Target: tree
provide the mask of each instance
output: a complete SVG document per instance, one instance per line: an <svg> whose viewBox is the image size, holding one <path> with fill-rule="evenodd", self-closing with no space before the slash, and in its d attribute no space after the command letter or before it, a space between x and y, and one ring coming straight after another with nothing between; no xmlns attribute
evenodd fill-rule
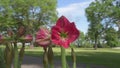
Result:
<svg viewBox="0 0 120 68"><path fill-rule="evenodd" d="M95 49L96 48L98 43L102 41L100 40L105 32L106 32L106 30L112 27L113 28L120 23L118 23L119 19L118 20L119 16L118 14L120 13L119 10L120 12L118 5L117 7L117 3L120 3L119 1L115 0L108 0L110 1L106 0L96 0L90 4L88 8L86 8L86 15L89 22L90 22L88 31L88 35L92 41L95 45ZM118 26L117 26L118 28L120 27Z"/></svg>
<svg viewBox="0 0 120 68"><path fill-rule="evenodd" d="M28 29L27 32L31 32L32 30L32 33L36 33L33 31L35 31L42 25L48 24L47 25L55 22L57 18L57 14L56 9L57 1L55 0L45 0L47 1L43 0L42 1L36 0L31 1L29 0L0 0L0 12L1 16L0 14L1 21L0 19L1 26L6 25L3 27L7 26L5 27L11 27L17 28L21 25L23 25L28 28L25 29ZM16 24L16 27L15 26Z"/></svg>
<svg viewBox="0 0 120 68"><path fill-rule="evenodd" d="M5 34L7 29L12 29L15 33L17 32L16 28L17 30L20 26L24 26L26 30L26 33L28 33L32 34L34 37L37 30L38 30L40 26L45 25L46 27L51 26L54 22L55 24L55 22L57 18L57 10L56 12L57 1L55 0L41 0L43 1L37 0L0 0L0 20L1 18L0 23L1 29L0 29L3 33L3 28L4 30ZM33 42L36 40L33 40L32 44L33 46Z"/></svg>
<svg viewBox="0 0 120 68"><path fill-rule="evenodd" d="M18 56L17 42L20 42L21 40L21 36L26 36L26 34L33 34L34 37L37 30L42 25L53 23L55 22L57 17L56 6L57 1L55 0L0 0L0 28L1 26L0 30L1 34L5 36L10 38L10 43L12 43L14 44L14 68L19 68L18 61L19 63L19 59L21 62L21 57L19 57ZM24 42L22 40L23 45L20 51L19 56L20 56L24 53L24 47L25 39ZM6 52L7 51L6 55L8 55L7 53L11 52L7 50L10 50L7 46L10 46L6 44ZM19 36L22 27L23 31L24 29L24 34L20 35ZM9 33L13 34L9 37L9 36ZM13 46L12 44L9 45ZM11 57L10 55L8 58ZM13 56L12 53L11 55ZM12 39L12 42L11 41ZM22 51L22 54L21 53Z"/></svg>
<svg viewBox="0 0 120 68"><path fill-rule="evenodd" d="M111 47L119 46L118 45L119 42L118 41L118 36L116 30L113 28L108 28L106 31L105 40L107 45Z"/></svg>
<svg viewBox="0 0 120 68"><path fill-rule="evenodd" d="M88 37L90 37L90 38L94 44L95 49L97 49L97 45L98 43L99 37L102 31L102 24L100 23L102 19L102 12L96 12L101 9L95 7L99 7L100 6L99 2L93 3L95 2L91 3L89 7L87 8L86 9L86 15L89 22L90 22L88 32Z"/></svg>
<svg viewBox="0 0 120 68"><path fill-rule="evenodd" d="M85 36L83 32L81 31L80 30L80 35L78 39L75 41L77 42L75 42L78 47L83 46L84 46L85 42Z"/></svg>

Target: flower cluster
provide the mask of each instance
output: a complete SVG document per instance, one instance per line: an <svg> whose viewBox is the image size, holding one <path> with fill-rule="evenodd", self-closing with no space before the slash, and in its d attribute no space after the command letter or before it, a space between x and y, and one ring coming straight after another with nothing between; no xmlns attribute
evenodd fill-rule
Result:
<svg viewBox="0 0 120 68"><path fill-rule="evenodd" d="M50 65L50 68L54 68L53 57L54 56L53 53L52 46L50 46L52 43L61 47L61 54L62 68L66 68L67 63L66 62L65 48L68 48L72 42L76 40L79 36L79 31L76 27L73 21L72 24L66 17L62 16L57 20L57 21L55 25L51 28L51 30L48 29L44 27L41 27L36 34L36 38L35 41L36 43L44 48L44 52L43 57L44 68L49 68ZM33 39L32 35L30 34L25 34L26 30L25 26L22 26L22 25L17 29L19 30L14 31L11 29L7 30L7 34L6 37L5 37L1 35L0 36L0 43L4 43L6 44L5 53L5 59L6 65L7 67L5 68L10 68L12 63L12 60L14 60L14 68L21 68L21 66L24 54L25 47L25 43L31 42ZM17 44L18 42L22 42L22 46L19 52L18 51ZM75 63L76 62L74 52L72 48L72 56L74 57L73 59L74 63L73 61L74 65Z"/></svg>
<svg viewBox="0 0 120 68"><path fill-rule="evenodd" d="M77 30L77 28L75 26L74 22L70 23L66 17L62 16L61 16L56 23L56 25L52 27L51 31L51 35L50 32L49 33L48 29L44 28L40 28L40 29L37 33L36 38L36 42L40 45L44 47L48 46L49 45L51 41L55 44L61 46L65 48L68 48L71 42L75 41L78 37L79 35L79 30Z"/></svg>

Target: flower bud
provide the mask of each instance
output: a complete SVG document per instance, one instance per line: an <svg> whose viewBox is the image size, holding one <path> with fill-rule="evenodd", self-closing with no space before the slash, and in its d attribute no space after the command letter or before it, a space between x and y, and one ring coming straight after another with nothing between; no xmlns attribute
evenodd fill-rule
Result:
<svg viewBox="0 0 120 68"><path fill-rule="evenodd" d="M13 35L13 31L11 30L7 30L8 36L12 36Z"/></svg>
<svg viewBox="0 0 120 68"><path fill-rule="evenodd" d="M32 35L28 34L29 35L26 35L24 39L26 43L27 42L31 42L33 39Z"/></svg>
<svg viewBox="0 0 120 68"><path fill-rule="evenodd" d="M1 36L0 34L0 43L3 43L4 41L2 34Z"/></svg>
<svg viewBox="0 0 120 68"><path fill-rule="evenodd" d="M18 29L18 36L21 36L25 34L25 27L24 26L20 26Z"/></svg>
<svg viewBox="0 0 120 68"><path fill-rule="evenodd" d="M36 37L36 41L40 46L45 47L46 47L51 44L50 35L50 33L48 29L46 28L39 28L41 29L37 32Z"/></svg>

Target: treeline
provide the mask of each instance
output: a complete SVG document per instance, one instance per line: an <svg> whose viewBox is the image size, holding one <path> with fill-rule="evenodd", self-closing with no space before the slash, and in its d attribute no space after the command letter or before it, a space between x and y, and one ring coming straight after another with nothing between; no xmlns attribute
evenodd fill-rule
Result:
<svg viewBox="0 0 120 68"><path fill-rule="evenodd" d="M96 49L98 47L115 47L120 46L120 1L118 0L96 0L94 1L86 8L85 13L86 11L86 16L89 23L88 31L86 35L85 36L82 32L81 34L81 38L78 39L83 41L80 41L80 45L78 46L94 47Z"/></svg>
<svg viewBox="0 0 120 68"><path fill-rule="evenodd" d="M57 16L56 5L57 7L57 0L51 0L53 1L49 0L0 0L0 34L2 34L2 35L6 33L8 31L6 30L11 30L15 32L13 33L16 33L18 28L21 26L24 26L26 30L26 33L30 33L34 35L39 28L39 27L43 25L47 25L48 27L49 23L51 26L51 24L56 22Z"/></svg>

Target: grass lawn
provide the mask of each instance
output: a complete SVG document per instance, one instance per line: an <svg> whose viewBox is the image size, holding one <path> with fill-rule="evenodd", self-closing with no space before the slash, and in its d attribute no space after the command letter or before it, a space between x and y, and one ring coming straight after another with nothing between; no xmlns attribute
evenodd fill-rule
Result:
<svg viewBox="0 0 120 68"><path fill-rule="evenodd" d="M77 63L81 63L86 64L89 66L91 64L100 65L105 66L109 68L120 68L120 49L116 49L106 48L95 50L91 48L75 48L75 50L77 57ZM27 49L25 50L25 54L28 55L32 56L41 57L43 53L43 49L39 47L35 47L34 49ZM60 48L53 48L54 52L55 59L60 60ZM66 49L67 55L67 61L71 61L70 51L72 51L70 49Z"/></svg>

